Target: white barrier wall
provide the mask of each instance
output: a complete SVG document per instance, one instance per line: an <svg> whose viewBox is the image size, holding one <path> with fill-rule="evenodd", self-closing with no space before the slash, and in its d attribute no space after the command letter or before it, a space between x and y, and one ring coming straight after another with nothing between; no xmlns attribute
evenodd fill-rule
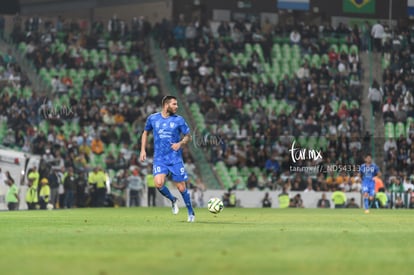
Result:
<svg viewBox="0 0 414 275"><path fill-rule="evenodd" d="M239 207L248 208L261 208L262 204L261 202L266 192L267 191L233 191L236 196L236 199ZM322 197L323 192L295 192L293 191L288 193L290 198L294 197L296 194L300 194L305 208L316 208L318 200ZM210 198L215 197L222 198L224 193L228 191L222 190L208 190L203 193L204 208ZM272 208L279 208L278 195L282 192L278 191L268 191L269 194L272 201ZM28 208L25 202L25 195L27 188L26 186L22 186L20 192L20 205L19 209L24 210ZM157 206L161 206L170 207L171 205L170 201L164 198L157 192L156 194L157 198L156 200ZM357 192L353 192L351 193L345 193L348 200L355 197L355 201L361 208L361 194ZM186 207L181 196L181 195L175 187L170 187L171 192L179 199L179 207ZM147 207L147 192L146 190L142 193L141 200L141 206ZM2 190L4 194L0 196L0 210L6 210L7 208L3 198L6 190ZM327 198L331 203L331 208L335 207L331 199L332 192L325 192ZM126 196L128 206L128 196Z"/></svg>
<svg viewBox="0 0 414 275"><path fill-rule="evenodd" d="M267 191L232 191L234 192L239 203L239 206L245 208L260 208L263 206L261 202L266 192ZM332 192L300 192L290 191L288 197L293 198L296 194L300 194L304 204L304 208L316 208L318 200L320 199L323 193L325 193L327 198L331 203L331 208L335 208L331 199ZM222 198L223 194L228 191L222 190L206 190L203 195L204 201L204 205L206 205L209 198L214 197ZM269 195L272 200L272 208L279 208L278 195L282 192L278 191L268 191ZM361 194L357 192L345 193L348 200L354 198L356 203L361 207ZM185 207L181 196L178 191L171 188L171 192L177 197L179 198L179 203L180 207ZM161 202L163 202L165 206L170 206L171 204L166 198ZM158 193L157 196L161 196Z"/></svg>

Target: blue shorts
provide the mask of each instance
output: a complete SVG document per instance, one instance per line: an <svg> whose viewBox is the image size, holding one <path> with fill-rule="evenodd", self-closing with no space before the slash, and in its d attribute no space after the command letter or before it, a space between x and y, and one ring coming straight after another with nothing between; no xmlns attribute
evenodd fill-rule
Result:
<svg viewBox="0 0 414 275"><path fill-rule="evenodd" d="M159 174L171 175L171 177L172 181L177 182L182 182L187 180L188 176L185 170L183 162L179 162L174 164L168 165L161 162L157 163L154 162L153 167L153 175L155 176Z"/></svg>
<svg viewBox="0 0 414 275"><path fill-rule="evenodd" d="M364 183L363 181L362 186L362 194L368 193L367 194L372 197L375 195L375 184L373 183Z"/></svg>

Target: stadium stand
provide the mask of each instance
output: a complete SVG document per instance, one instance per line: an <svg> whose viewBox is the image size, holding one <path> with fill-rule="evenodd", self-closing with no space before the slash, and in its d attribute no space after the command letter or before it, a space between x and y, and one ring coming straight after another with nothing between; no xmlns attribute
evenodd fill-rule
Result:
<svg viewBox="0 0 414 275"><path fill-rule="evenodd" d="M171 31L172 41L165 47L170 61L170 72L177 86L186 97L198 129L203 129L205 134L219 136L224 142L219 146L208 148L211 164L216 170L225 188L247 189L249 175L253 174L267 182L256 185L250 189L280 189L287 181L291 186L294 179L281 179L281 174L293 166L288 153L294 139L300 147L324 150L323 163L303 162L295 166L347 163L351 160L360 161L363 145L361 144L363 129L360 107L361 85L360 87L361 65L358 57L359 47L358 29L349 30L343 23L335 30L327 30L320 34L314 26L299 30L301 37L300 42L291 42L288 34L294 29L280 30L277 26L273 28L275 35L268 33L262 33L260 26L239 21L228 24L220 24L215 31L213 26L196 26L180 22ZM314 190L334 190L335 184L325 184L326 179L316 173L312 175ZM297 190L304 190L306 186L306 176L299 179ZM184 37L180 35L194 29L198 30L195 38ZM266 163L271 163L275 156L275 170L266 169Z"/></svg>
<svg viewBox="0 0 414 275"><path fill-rule="evenodd" d="M396 29L393 36L390 34L383 39L383 50L381 62L383 70L382 79L383 104L382 108L384 120L385 135L384 152L384 162L387 172L384 182L386 186L392 193L391 198L391 205L395 200L395 196L401 196L404 200L406 207L409 203L409 194L413 189L414 157L413 150L414 106L413 92L414 90L414 76L413 57L412 53L414 49L414 30L401 29L401 30Z"/></svg>
<svg viewBox="0 0 414 275"><path fill-rule="evenodd" d="M41 79L46 83L47 91L37 92L28 87L18 90L2 89L2 105L9 116L5 119L9 124L18 119L12 117L12 105L8 103L7 97L13 97L19 108L32 111L30 113L22 112L29 118L19 119L20 123L26 122L21 131L23 141L19 143L7 143L8 139L6 124L2 122L0 134L4 145L44 156L49 149L54 157L60 152L64 161L64 167L74 167L76 173L85 173L98 166L106 169L116 187L125 177L125 171L139 167L143 176L148 172L148 168L137 161L140 145L139 134L142 130L147 114L156 111L162 96L159 82L148 47L149 30L136 33L132 27L128 33L105 31L101 22L95 22L92 33L88 34L72 21L70 25L56 26L51 23L33 28L26 25L26 29L15 27L12 36L20 54L31 60ZM15 98L20 92L25 97L19 101ZM191 177L195 178L195 170L191 168ZM96 141L99 136L101 142ZM146 22L145 26L150 27Z"/></svg>
<svg viewBox="0 0 414 275"><path fill-rule="evenodd" d="M15 148L21 148L24 144L24 139L25 129L27 125L28 114L22 108L25 101L29 99L30 93L30 82L27 77L16 62L15 58L11 54L9 50L0 53L0 83L1 87L0 136L0 141L3 145Z"/></svg>
<svg viewBox="0 0 414 275"><path fill-rule="evenodd" d="M152 33L168 58L168 70L174 85L180 92L189 111L196 130L202 134L203 148L224 189L251 190L293 190L333 191L339 186L348 191L359 191L356 173L320 172L334 165L361 163L362 153L369 148L362 113L362 74L364 67L360 59L360 51L368 51L365 32L358 26L350 27L341 23L337 27L308 25L285 26L244 22L213 22L208 24L179 22L174 25L164 21L155 25ZM73 21L36 25L36 19L30 23L16 20L11 37L19 52L32 62L40 78L46 85L48 91L36 91L27 85L26 77L21 77L19 85L2 88L2 115L0 131L0 142L13 148L44 155L47 149L62 153L65 166L74 166L79 173L89 171L91 167L103 166L118 185L125 176L125 168L137 165L138 134L142 129L145 115L156 110L162 91L148 45L149 28L142 32L130 28L121 20L112 18L108 26L125 26L105 30L105 22L94 22L90 33ZM386 188L391 189L399 182L408 188L412 167L411 138L414 126L412 110L412 33L402 31L383 43L384 53L382 57L384 102L390 101L392 112L384 115L385 142L384 147L386 175L384 180ZM297 159L295 164L290 153L294 143L297 150L322 151L322 159ZM8 53L2 55L3 79L19 70ZM305 173L291 173L300 167L319 167ZM18 108L26 110L19 118L10 103L16 102ZM19 129L14 132L15 142L9 129Z"/></svg>

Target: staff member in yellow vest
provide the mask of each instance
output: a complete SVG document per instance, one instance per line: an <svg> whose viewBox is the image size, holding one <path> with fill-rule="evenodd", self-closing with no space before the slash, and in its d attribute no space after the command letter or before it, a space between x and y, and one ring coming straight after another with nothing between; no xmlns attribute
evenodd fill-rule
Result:
<svg viewBox="0 0 414 275"><path fill-rule="evenodd" d="M33 188L38 189L39 187L39 183L40 175L38 171L36 166L33 166L31 170L28 174L28 179L31 179L33 182Z"/></svg>
<svg viewBox="0 0 414 275"><path fill-rule="evenodd" d="M34 186L34 181L33 177L28 179L28 189L26 195L26 202L29 210L36 210L38 206L38 194L37 187Z"/></svg>
<svg viewBox="0 0 414 275"><path fill-rule="evenodd" d="M88 173L88 188L90 196L90 206L92 207L96 207L97 202L96 181L96 176L98 172L98 167L94 167L92 171Z"/></svg>
<svg viewBox="0 0 414 275"><path fill-rule="evenodd" d="M334 204L335 208L344 208L347 200L346 196L342 189L338 186L336 191L332 193L331 198Z"/></svg>
<svg viewBox="0 0 414 275"><path fill-rule="evenodd" d="M41 184L39 195L39 201L40 209L47 209L47 206L49 202L51 190L50 191L50 187L48 184L48 179L46 178L42 178L40 182Z"/></svg>
<svg viewBox="0 0 414 275"><path fill-rule="evenodd" d="M388 206L388 198L386 194L385 193L385 188L381 187L383 188L379 188L378 192L375 195L375 204L376 208L387 208Z"/></svg>
<svg viewBox="0 0 414 275"><path fill-rule="evenodd" d="M286 187L283 187L283 191L278 196L279 208L288 208L289 206L290 200L289 195L287 191Z"/></svg>
<svg viewBox="0 0 414 275"><path fill-rule="evenodd" d="M95 176L96 188L96 207L104 207L106 194L107 189L106 186L107 176L101 167L98 167L98 170Z"/></svg>
<svg viewBox="0 0 414 275"><path fill-rule="evenodd" d="M18 190L18 189L14 181L8 179L4 182L9 186L9 188L6 195L6 200L7 206L10 211L17 210L18 210L19 199Z"/></svg>

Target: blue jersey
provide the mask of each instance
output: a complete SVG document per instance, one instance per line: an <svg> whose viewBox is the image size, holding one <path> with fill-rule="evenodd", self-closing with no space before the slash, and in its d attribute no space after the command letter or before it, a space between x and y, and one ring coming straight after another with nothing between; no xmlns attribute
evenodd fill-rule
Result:
<svg viewBox="0 0 414 275"><path fill-rule="evenodd" d="M178 143L180 140L182 135L188 134L190 131L189 127L184 119L180 116L175 114L165 118L159 113L154 113L147 118L146 124L144 130L149 131L153 131L154 139L154 163L159 162L164 164L169 165L177 163L182 162L182 151L181 147L178 151L174 151L171 147L173 143Z"/></svg>
<svg viewBox="0 0 414 275"><path fill-rule="evenodd" d="M361 165L359 171L362 177L362 184L374 184L374 179L373 179L377 174L379 172L379 168L376 164L372 163L369 165L368 165L364 163L364 164Z"/></svg>

